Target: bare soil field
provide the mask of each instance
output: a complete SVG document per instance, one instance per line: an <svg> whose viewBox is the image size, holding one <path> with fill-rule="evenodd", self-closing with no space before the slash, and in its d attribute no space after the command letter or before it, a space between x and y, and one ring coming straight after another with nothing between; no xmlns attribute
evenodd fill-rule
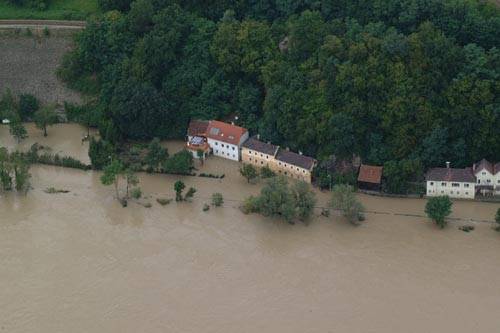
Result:
<svg viewBox="0 0 500 333"><path fill-rule="evenodd" d="M76 103L80 102L81 98L78 93L67 88L56 76L56 70L63 56L72 46L72 41L71 37L61 37L57 36L43 37L0 36L0 93L9 87L15 94L28 93L33 94L44 103L50 103L55 102L62 105L64 101Z"/></svg>

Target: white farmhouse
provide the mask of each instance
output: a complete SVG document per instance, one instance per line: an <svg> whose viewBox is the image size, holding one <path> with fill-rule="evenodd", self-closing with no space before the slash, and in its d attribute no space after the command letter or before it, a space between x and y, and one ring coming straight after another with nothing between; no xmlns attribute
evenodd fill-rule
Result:
<svg viewBox="0 0 500 333"><path fill-rule="evenodd" d="M207 137L208 143L212 150L212 153L217 156L237 161L240 161L240 150L243 143L250 137L247 129L231 124L225 123L220 121L210 120L207 130Z"/></svg>
<svg viewBox="0 0 500 333"><path fill-rule="evenodd" d="M484 159L479 162L473 166L473 171L477 180L476 187L480 193L484 195L493 194L500 195L500 163L495 164L491 163L485 159Z"/></svg>
<svg viewBox="0 0 500 333"><path fill-rule="evenodd" d="M187 139L186 148L193 153L193 155L196 159L199 150L203 151L204 155L211 153L216 156L238 161L241 159L241 145L247 140L249 136L248 130L244 128L235 125L213 120L209 121L192 120L189 125Z"/></svg>
<svg viewBox="0 0 500 333"><path fill-rule="evenodd" d="M473 199L475 196L476 177L474 175L472 168L466 168L462 169L454 168L450 168L449 162L447 162L447 168L434 168L429 170L426 175L427 196L441 196L446 195L453 198L458 198Z"/></svg>

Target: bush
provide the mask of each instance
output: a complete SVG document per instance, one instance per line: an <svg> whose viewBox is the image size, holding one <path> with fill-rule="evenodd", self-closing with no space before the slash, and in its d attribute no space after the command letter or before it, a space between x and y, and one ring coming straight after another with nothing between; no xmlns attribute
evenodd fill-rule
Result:
<svg viewBox="0 0 500 333"><path fill-rule="evenodd" d="M241 207L240 206L241 211L245 214L249 214L251 213L258 212L258 198L253 196L250 196L245 199Z"/></svg>
<svg viewBox="0 0 500 333"><path fill-rule="evenodd" d="M138 187L136 187L131 190L131 197L134 199L138 199L142 197L142 190Z"/></svg>
<svg viewBox="0 0 500 333"><path fill-rule="evenodd" d="M172 201L172 199L158 198L156 200L160 205L164 206L170 204Z"/></svg>
<svg viewBox="0 0 500 333"><path fill-rule="evenodd" d="M212 205L216 207L221 207L224 202L223 195L220 193L213 193L212 196Z"/></svg>
<svg viewBox="0 0 500 333"><path fill-rule="evenodd" d="M163 164L163 170L165 173L178 174L182 174L184 175L191 174L191 170L193 169L193 157L191 153L186 150L182 150L168 158Z"/></svg>
<svg viewBox="0 0 500 333"><path fill-rule="evenodd" d="M186 193L185 198L184 196L184 200L190 201L193 197L197 190L193 187L190 187Z"/></svg>
<svg viewBox="0 0 500 333"><path fill-rule="evenodd" d="M494 228L498 231L500 231L500 209L499 207L496 213L495 218L496 228Z"/></svg>
<svg viewBox="0 0 500 333"><path fill-rule="evenodd" d="M210 208L210 206L209 205L205 203L203 207L203 211L205 212L209 210Z"/></svg>
<svg viewBox="0 0 500 333"><path fill-rule="evenodd" d="M267 166L262 167L260 171L260 174L261 178L270 178L276 176L276 173L273 171L266 165Z"/></svg>
<svg viewBox="0 0 500 333"><path fill-rule="evenodd" d="M429 198L427 203L425 207L425 211L428 217L432 219L441 229L445 227L447 223L445 219L451 212L452 202L448 196L439 196L437 197L433 197Z"/></svg>
<svg viewBox="0 0 500 333"><path fill-rule="evenodd" d="M112 144L104 140L97 140L92 137L90 141L88 154L91 161L91 164L94 169L99 170L103 169L109 162L115 154L115 150Z"/></svg>
<svg viewBox="0 0 500 333"><path fill-rule="evenodd" d="M335 185L332 190L332 197L330 205L333 209L340 210L345 218L352 224L357 225L359 222L364 220L364 216L363 214L364 208L360 201L356 198L353 187L349 185Z"/></svg>

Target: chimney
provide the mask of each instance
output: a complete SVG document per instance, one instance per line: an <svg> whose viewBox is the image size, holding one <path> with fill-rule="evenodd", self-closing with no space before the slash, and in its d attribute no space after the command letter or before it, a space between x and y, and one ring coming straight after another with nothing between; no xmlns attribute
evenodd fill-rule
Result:
<svg viewBox="0 0 500 333"><path fill-rule="evenodd" d="M449 170L450 166L450 162L447 161L446 164L446 168L448 168Z"/></svg>

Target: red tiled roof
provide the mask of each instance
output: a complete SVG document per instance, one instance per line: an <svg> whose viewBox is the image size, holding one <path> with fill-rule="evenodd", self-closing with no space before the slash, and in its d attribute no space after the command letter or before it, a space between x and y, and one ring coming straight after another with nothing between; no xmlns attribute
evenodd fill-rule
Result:
<svg viewBox="0 0 500 333"><path fill-rule="evenodd" d="M426 176L426 180L431 181L446 181L465 182L474 183L476 182L476 178L473 173L472 168L456 169L458 168L432 168L427 172Z"/></svg>
<svg viewBox="0 0 500 333"><path fill-rule="evenodd" d="M209 122L207 130L206 136L212 139L225 142L231 144L238 145L240 142L242 136L247 133L247 129L234 125L218 121L213 120Z"/></svg>
<svg viewBox="0 0 500 333"><path fill-rule="evenodd" d="M359 171L358 180L360 182L379 184L381 183L382 174L383 170L383 167L379 166L375 166L365 165L362 164Z"/></svg>
<svg viewBox="0 0 500 333"><path fill-rule="evenodd" d="M206 136L208 125L209 127L209 122L207 121L196 120L192 120L189 125L188 130L188 136Z"/></svg>

